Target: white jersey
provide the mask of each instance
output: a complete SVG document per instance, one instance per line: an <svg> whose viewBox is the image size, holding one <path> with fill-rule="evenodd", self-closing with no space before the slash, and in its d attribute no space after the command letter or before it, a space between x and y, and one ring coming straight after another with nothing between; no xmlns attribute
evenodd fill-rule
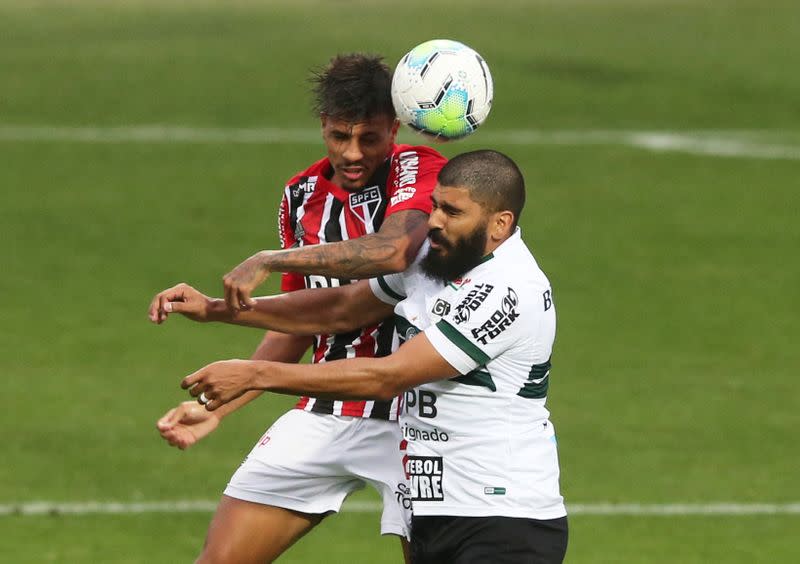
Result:
<svg viewBox="0 0 800 564"><path fill-rule="evenodd" d="M446 284L428 278L420 271L419 262L429 246L424 245L414 264L406 272L369 280L373 293L384 302L395 305L397 329L401 341L423 331L443 359L447 360L462 376L426 384L406 392L400 418L402 433L408 442L405 466L410 482L414 515L489 516L553 519L567 515L558 486L559 472L555 433L545 405L556 322L551 285L517 232L460 279Z"/></svg>

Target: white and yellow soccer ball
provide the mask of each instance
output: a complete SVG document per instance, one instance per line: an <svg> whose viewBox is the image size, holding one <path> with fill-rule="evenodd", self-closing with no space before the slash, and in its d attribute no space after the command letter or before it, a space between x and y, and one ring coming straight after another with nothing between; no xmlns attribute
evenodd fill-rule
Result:
<svg viewBox="0 0 800 564"><path fill-rule="evenodd" d="M484 59L475 51L462 43L453 40L437 39L422 43L403 56L394 72L392 84L392 98L394 107L400 121L415 130L438 140L455 140L469 135L484 122L491 109L493 97L493 83L489 68Z"/></svg>

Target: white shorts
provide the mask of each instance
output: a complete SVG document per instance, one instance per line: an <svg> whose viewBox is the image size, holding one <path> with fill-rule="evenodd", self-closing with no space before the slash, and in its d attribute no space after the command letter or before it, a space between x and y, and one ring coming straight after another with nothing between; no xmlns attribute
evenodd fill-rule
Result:
<svg viewBox="0 0 800 564"><path fill-rule="evenodd" d="M394 534L409 538L411 507L400 447L402 436L397 422L381 420L320 414L293 409L277 420L261 438L232 477L224 493L232 498L314 514L322 514L339 511L345 498L368 483L382 495L381 534Z"/></svg>

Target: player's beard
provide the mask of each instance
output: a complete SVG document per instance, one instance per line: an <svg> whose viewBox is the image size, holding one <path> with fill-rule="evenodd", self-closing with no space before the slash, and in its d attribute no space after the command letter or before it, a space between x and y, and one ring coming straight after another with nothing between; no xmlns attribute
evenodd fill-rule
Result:
<svg viewBox="0 0 800 564"><path fill-rule="evenodd" d="M487 236L486 232L487 224L483 223L469 234L452 245L442 237L439 229L429 230L429 238L434 242L449 251L443 256L438 249L430 248L420 263L421 270L428 277L446 284L458 278L479 264L483 258L486 246Z"/></svg>

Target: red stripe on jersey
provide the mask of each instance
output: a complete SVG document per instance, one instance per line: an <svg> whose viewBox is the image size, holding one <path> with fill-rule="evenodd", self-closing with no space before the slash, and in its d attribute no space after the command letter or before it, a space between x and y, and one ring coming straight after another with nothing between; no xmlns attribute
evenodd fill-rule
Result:
<svg viewBox="0 0 800 564"><path fill-rule="evenodd" d="M374 356L376 345L374 334L375 335L378 329L379 325L374 325L364 329L358 342L354 342L353 346L356 357L367 357Z"/></svg>
<svg viewBox="0 0 800 564"><path fill-rule="evenodd" d="M346 416L361 417L364 415L365 407L367 403L366 401L346 401L342 403L342 408L341 415Z"/></svg>
<svg viewBox="0 0 800 564"><path fill-rule="evenodd" d="M327 353L329 348L329 343L332 337L333 336L327 335L320 335L316 337L312 359L312 363L317 363L324 362Z"/></svg>

